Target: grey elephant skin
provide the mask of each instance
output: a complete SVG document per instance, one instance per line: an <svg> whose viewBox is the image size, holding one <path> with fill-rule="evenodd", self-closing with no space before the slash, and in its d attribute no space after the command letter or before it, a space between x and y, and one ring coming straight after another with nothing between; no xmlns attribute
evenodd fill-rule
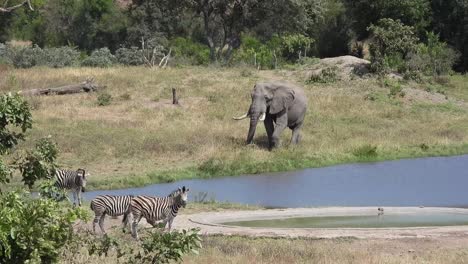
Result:
<svg viewBox="0 0 468 264"><path fill-rule="evenodd" d="M304 122L304 118L307 111L307 99L302 88L290 83L279 81L272 82L262 82L256 83L251 94L252 101L247 113L239 117L234 117L235 120L241 120L246 118L250 118L250 125L247 137L247 144L252 144L258 121L263 121L266 129L270 149L280 146L280 135L287 126L292 130L291 144L295 144L299 143L301 136L300 132Z"/></svg>

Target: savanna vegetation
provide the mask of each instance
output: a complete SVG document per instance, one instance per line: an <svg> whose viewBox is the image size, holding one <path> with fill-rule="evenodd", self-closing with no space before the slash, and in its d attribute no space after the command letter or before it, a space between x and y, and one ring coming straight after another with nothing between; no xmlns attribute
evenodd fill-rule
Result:
<svg viewBox="0 0 468 264"><path fill-rule="evenodd" d="M108 0L0 0L0 220L0 263L163 263L182 260L188 263L252 262L387 263L465 263L468 252L458 245L466 243L465 239L456 237L438 241L409 239L396 241L343 239L325 240L200 236L197 230L177 231L169 233L147 230L140 241L132 241L116 227L107 236L89 235L89 209L77 209L53 199L58 191L48 179L56 168L85 168L93 174L88 180L89 189L119 188L189 178L205 178L322 166L340 163L468 153L468 120L467 55L468 2L464 0L377 0L271 0L116 1ZM268 152L265 130L260 125L254 145L244 145L248 123L234 122L230 117L245 112L250 102L250 90L255 82L267 79L287 80L303 86L310 101L300 146L289 146L289 133L283 133L283 147ZM37 88L54 87L82 81L90 77L107 88L99 92L64 96L22 97L14 92ZM340 61L311 75L310 69L320 64L319 58L349 54L370 60L369 73L343 75ZM239 205L201 203L189 206L185 213L202 211L248 209ZM180 105L172 105L171 91L174 87L178 92ZM35 199L28 191L18 190L20 185L41 192Z"/></svg>
<svg viewBox="0 0 468 264"><path fill-rule="evenodd" d="M92 75L100 85L108 87L99 93L27 98L34 118L34 127L25 135L33 140L49 136L56 142L61 152L57 160L59 165L66 168L85 167L92 172L88 182L88 188L116 188L160 182L168 182L184 178L203 178L270 171L280 171L350 162L391 159L422 156L462 154L468 152L467 124L468 119L466 101L468 94L465 76L458 75L436 79L423 83L401 80L368 78L324 83L307 81L303 70L284 70L258 71L252 68L183 67L154 70L145 67L73 68L56 69L44 67L29 69L7 69L0 79L0 90L4 92L21 90L33 87L50 87L79 82ZM290 131L283 133L283 148L268 152L266 135L263 126L259 126L254 146L244 145L249 123L232 120L232 116L245 112L250 104L250 92L254 83L266 79L286 79L303 85L310 102L301 144L295 147L289 146ZM181 106L172 105L171 88L177 88ZM19 145L20 150L29 148L33 145L27 141Z"/></svg>

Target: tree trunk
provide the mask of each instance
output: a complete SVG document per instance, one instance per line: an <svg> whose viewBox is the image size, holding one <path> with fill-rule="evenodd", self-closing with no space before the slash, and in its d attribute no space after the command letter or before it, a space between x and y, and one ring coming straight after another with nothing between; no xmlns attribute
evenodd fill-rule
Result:
<svg viewBox="0 0 468 264"><path fill-rule="evenodd" d="M68 85L54 88L35 89L20 91L21 94L26 95L32 96L49 95L61 95L78 93L85 92L93 92L98 90L102 88L104 88L97 85L91 80L87 80L87 81L77 84Z"/></svg>

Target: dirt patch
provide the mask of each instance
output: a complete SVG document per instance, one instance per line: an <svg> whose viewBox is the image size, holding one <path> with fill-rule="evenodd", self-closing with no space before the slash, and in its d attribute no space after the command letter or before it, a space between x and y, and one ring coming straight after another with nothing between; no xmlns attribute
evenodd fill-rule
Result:
<svg viewBox="0 0 468 264"><path fill-rule="evenodd" d="M348 55L339 57L327 58L321 59L319 63L313 65L308 68L305 73L306 81L314 77L322 74L325 69L330 69L336 73L339 80L343 80L345 81L350 80L356 77L361 77L368 73L369 73L369 69L370 61L362 59L352 56Z"/></svg>
<svg viewBox="0 0 468 264"><path fill-rule="evenodd" d="M402 90L404 93L404 98L403 96L404 101L411 102L426 103L441 104L449 102L448 98L444 95L439 93L433 93L418 89L410 88L405 88Z"/></svg>
<svg viewBox="0 0 468 264"><path fill-rule="evenodd" d="M143 103L144 106L148 108L154 109L173 108L191 109L196 107L200 104L208 102L206 101L208 100L204 97L190 97L186 98L182 98L178 100L178 104L173 104L172 99L161 99L157 101L151 100L145 100Z"/></svg>

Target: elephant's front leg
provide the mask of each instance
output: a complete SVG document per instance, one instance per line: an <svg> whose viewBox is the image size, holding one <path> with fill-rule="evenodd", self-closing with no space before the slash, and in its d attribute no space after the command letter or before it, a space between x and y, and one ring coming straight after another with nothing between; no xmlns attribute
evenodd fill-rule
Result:
<svg viewBox="0 0 468 264"><path fill-rule="evenodd" d="M293 130L292 133L291 144L295 144L294 145L299 143L301 139L301 136L300 131L302 127L302 123L291 129Z"/></svg>
<svg viewBox="0 0 468 264"><path fill-rule="evenodd" d="M270 147L272 148L279 147L280 145L280 138L281 134L283 131L287 126L288 120L287 116L287 112L283 112L282 114L276 117L276 124L272 137L272 143Z"/></svg>
<svg viewBox="0 0 468 264"><path fill-rule="evenodd" d="M269 148L271 149L272 147L272 138L274 130L274 125L272 117L270 115L266 115L264 122L265 128L267 133L268 139Z"/></svg>

